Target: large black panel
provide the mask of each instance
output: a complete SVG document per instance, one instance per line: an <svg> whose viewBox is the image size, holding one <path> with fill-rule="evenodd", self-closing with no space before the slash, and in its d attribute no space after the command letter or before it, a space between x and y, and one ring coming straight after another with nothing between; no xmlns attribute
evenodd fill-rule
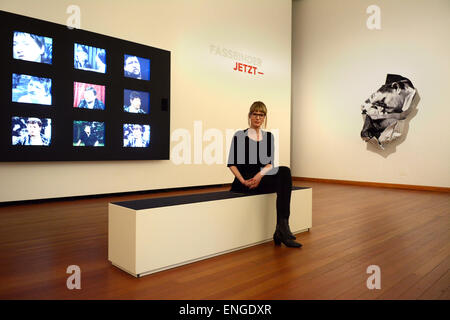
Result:
<svg viewBox="0 0 450 320"><path fill-rule="evenodd" d="M170 127L170 52L152 47L86 31L66 28L66 26L0 11L0 38L3 46L0 51L1 71L0 102L0 161L72 161L169 159ZM137 79L133 73L125 73L125 61L127 61L127 70L135 71L140 69L132 65L141 65L142 76ZM75 65L75 55L82 61L86 57L85 63ZM36 61L32 54L38 51L43 54Z"/></svg>

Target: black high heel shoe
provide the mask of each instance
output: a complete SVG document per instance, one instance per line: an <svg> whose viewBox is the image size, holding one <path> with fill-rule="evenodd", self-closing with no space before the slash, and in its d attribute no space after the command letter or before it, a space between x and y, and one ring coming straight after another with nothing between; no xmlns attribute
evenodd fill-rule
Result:
<svg viewBox="0 0 450 320"><path fill-rule="evenodd" d="M281 235L279 231L276 231L273 236L274 241L275 245L280 246L282 242L286 247L293 247L298 248L302 247L302 244L295 241L291 239L285 238Z"/></svg>
<svg viewBox="0 0 450 320"><path fill-rule="evenodd" d="M303 245L293 240L291 236L289 230L287 219L283 219L278 223L277 224L275 232L273 236L274 241L275 245L281 245L281 243L288 247L295 247L299 248Z"/></svg>

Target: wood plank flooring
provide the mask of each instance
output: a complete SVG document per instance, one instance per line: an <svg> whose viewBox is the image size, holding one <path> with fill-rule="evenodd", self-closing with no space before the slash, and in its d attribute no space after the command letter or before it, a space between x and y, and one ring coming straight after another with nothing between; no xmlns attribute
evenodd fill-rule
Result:
<svg viewBox="0 0 450 320"><path fill-rule="evenodd" d="M90 199L4 206L0 207L0 299L271 299L450 299L450 195L446 193L354 186L302 181L295 181L293 185L313 187L313 228L308 232L299 234L297 238L304 246L300 249L276 247L271 242L136 279L111 265L107 258L107 206L109 202L180 194L224 190L228 188L218 188ZM81 269L81 290L68 290L66 286L67 275L66 270L69 265L78 265ZM365 284L369 275L365 271L372 264L381 268L381 289L369 290Z"/></svg>

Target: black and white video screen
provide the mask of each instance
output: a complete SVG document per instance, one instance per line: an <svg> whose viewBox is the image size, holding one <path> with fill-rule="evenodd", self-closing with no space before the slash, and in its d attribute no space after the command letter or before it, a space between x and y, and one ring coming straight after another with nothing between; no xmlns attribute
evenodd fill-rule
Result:
<svg viewBox="0 0 450 320"><path fill-rule="evenodd" d="M52 64L52 45L53 41L52 38L24 32L14 31L13 36L13 55L14 59L18 59L26 61L36 62L41 63Z"/></svg>
<svg viewBox="0 0 450 320"><path fill-rule="evenodd" d="M106 73L106 50L101 48L94 47L82 44L74 43L74 68L78 69L97 72L102 73Z"/></svg>
<svg viewBox="0 0 450 320"><path fill-rule="evenodd" d="M48 105L52 105L52 96L51 92L52 84L52 80L48 78L38 77L29 75L19 74L12 73L12 101L15 102L35 104Z"/></svg>
<svg viewBox="0 0 450 320"><path fill-rule="evenodd" d="M150 80L150 59L143 58L132 55L124 54L124 76L129 78L133 78L143 80Z"/></svg>
<svg viewBox="0 0 450 320"><path fill-rule="evenodd" d="M125 89L124 92L124 111L130 113L148 114L150 109L150 94L147 92L138 91Z"/></svg>
<svg viewBox="0 0 450 320"><path fill-rule="evenodd" d="M136 124L123 124L123 147L131 147L142 148L149 147L150 141L150 125Z"/></svg>
<svg viewBox="0 0 450 320"><path fill-rule="evenodd" d="M52 135L51 119L46 118L28 117L19 117L15 116L17 117L12 117L12 145L15 146L21 145L22 146L49 146L51 143L51 133Z"/></svg>

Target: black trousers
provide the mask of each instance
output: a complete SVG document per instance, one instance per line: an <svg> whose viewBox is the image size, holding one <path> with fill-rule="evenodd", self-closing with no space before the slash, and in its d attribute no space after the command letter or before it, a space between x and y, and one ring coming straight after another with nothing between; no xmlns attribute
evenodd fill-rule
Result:
<svg viewBox="0 0 450 320"><path fill-rule="evenodd" d="M292 180L290 168L285 166L282 166L274 168L265 175L264 175L256 189L250 189L239 183L241 188L236 188L237 190L230 189L234 191L255 194L259 194L276 192L277 194L276 202L277 216L277 222L281 219L289 219L290 213L290 206L292 187Z"/></svg>

